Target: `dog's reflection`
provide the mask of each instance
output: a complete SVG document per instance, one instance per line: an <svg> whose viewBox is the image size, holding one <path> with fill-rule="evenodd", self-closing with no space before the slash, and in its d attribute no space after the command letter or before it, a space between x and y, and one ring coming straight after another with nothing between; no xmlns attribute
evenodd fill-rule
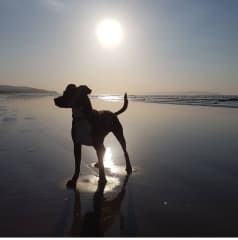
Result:
<svg viewBox="0 0 238 240"><path fill-rule="evenodd" d="M98 183L97 189L93 197L93 210L87 213L83 216L81 216L81 211L80 192L77 190L75 190L75 196L74 209L73 222L71 230L71 236L94 237L100 237L104 236L104 234L110 227L114 223L115 217L120 215L120 210L123 199L125 195L127 182L128 182L129 175L127 175L124 180L120 190L113 199L109 200L105 199L104 194L104 190L107 183Z"/></svg>

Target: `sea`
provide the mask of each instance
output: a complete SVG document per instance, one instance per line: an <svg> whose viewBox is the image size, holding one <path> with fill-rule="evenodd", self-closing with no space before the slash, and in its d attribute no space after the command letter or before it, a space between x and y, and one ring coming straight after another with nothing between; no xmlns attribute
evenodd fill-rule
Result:
<svg viewBox="0 0 238 240"><path fill-rule="evenodd" d="M156 103L187 105L209 106L214 107L225 107L238 108L238 95L128 95L129 102L130 101L140 102L151 103ZM112 101L116 101L124 99L122 95L100 94L99 95L95 95L91 98L96 98L104 100Z"/></svg>

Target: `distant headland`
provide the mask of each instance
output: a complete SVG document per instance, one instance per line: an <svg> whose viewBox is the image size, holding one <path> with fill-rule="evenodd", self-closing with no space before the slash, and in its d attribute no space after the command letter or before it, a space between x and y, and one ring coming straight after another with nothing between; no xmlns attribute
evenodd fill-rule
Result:
<svg viewBox="0 0 238 240"><path fill-rule="evenodd" d="M40 89L34 88L23 86L16 86L4 85L0 85L0 94L17 94L15 93L23 94L45 94L54 95L58 93L55 91Z"/></svg>

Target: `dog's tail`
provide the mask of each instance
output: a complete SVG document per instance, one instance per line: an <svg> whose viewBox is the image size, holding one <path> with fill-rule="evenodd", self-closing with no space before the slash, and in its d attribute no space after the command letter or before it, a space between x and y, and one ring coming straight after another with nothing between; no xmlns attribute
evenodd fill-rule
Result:
<svg viewBox="0 0 238 240"><path fill-rule="evenodd" d="M128 106L128 102L127 93L125 93L124 98L124 103L121 109L113 114L118 115L122 113L126 110Z"/></svg>

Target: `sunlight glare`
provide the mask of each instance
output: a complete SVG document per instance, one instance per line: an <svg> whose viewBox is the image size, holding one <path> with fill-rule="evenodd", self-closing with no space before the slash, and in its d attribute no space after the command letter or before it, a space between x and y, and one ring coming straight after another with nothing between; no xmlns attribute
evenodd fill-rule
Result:
<svg viewBox="0 0 238 240"><path fill-rule="evenodd" d="M99 40L102 45L109 48L113 48L119 46L123 38L123 31L121 25L117 20L111 19L104 19L98 24L97 31L97 35Z"/></svg>
<svg viewBox="0 0 238 240"><path fill-rule="evenodd" d="M113 163L111 149L109 148L107 148L104 156L104 166L105 168L109 168L111 169L114 165Z"/></svg>
<svg viewBox="0 0 238 240"><path fill-rule="evenodd" d="M91 174L87 175L83 175L79 176L77 183L77 188L81 193L81 191L90 192L94 192L97 190L98 184L98 180L99 180L98 176L92 175L94 174ZM120 184L120 179L117 177L113 176L107 176L107 183L104 190L104 193L110 192L116 189Z"/></svg>

